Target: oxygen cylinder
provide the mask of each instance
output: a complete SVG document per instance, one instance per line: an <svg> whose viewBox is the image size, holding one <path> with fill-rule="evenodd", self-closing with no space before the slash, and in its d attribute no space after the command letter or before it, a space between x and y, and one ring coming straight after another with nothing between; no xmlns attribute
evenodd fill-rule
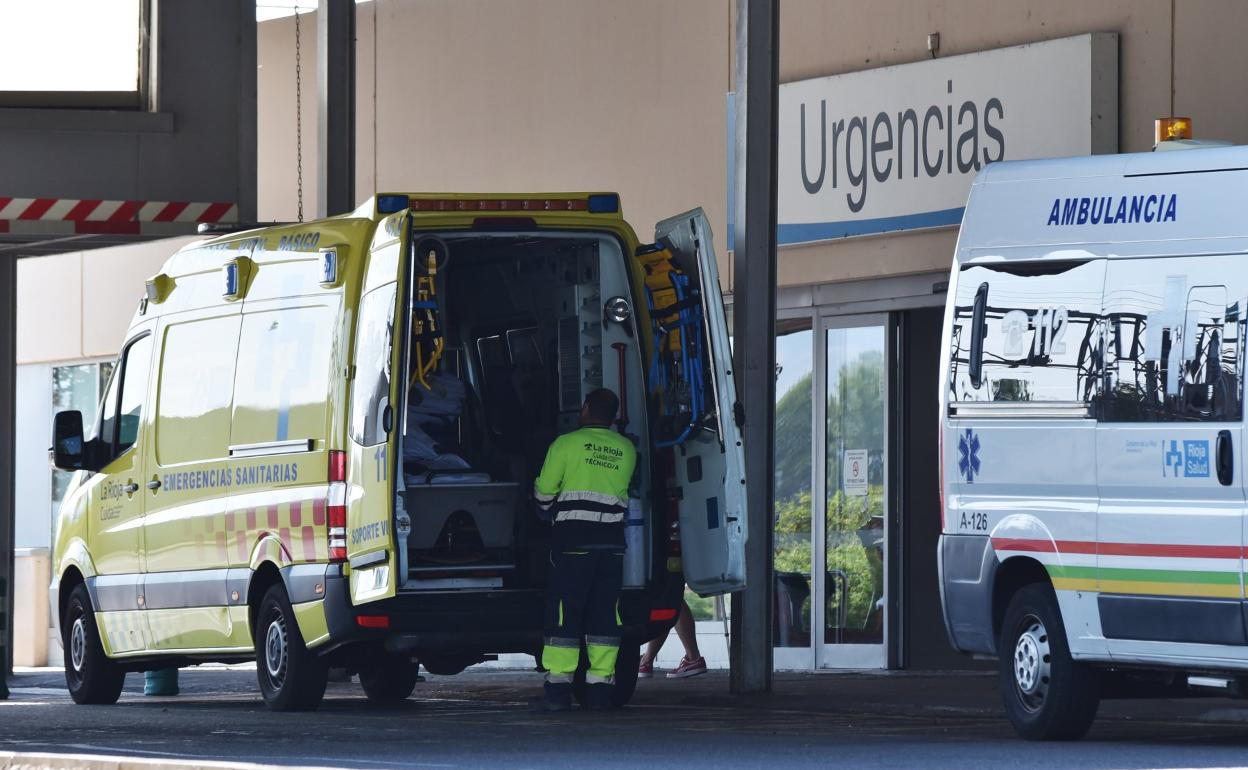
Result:
<svg viewBox="0 0 1248 770"><path fill-rule="evenodd" d="M643 588L646 584L646 571L645 530L641 499L630 498L625 523L625 540L626 548L623 569L623 586L629 588Z"/></svg>

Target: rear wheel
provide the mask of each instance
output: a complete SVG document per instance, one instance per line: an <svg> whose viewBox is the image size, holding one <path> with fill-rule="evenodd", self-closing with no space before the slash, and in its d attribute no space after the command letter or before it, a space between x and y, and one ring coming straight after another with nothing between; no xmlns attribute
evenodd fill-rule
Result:
<svg viewBox="0 0 1248 770"><path fill-rule="evenodd" d="M125 672L105 655L96 624L88 590L84 584L79 584L70 594L62 624L63 641L66 654L65 676L70 695L76 704L112 704L118 700L124 684Z"/></svg>
<svg viewBox="0 0 1248 770"><path fill-rule="evenodd" d="M402 701L411 695L418 680L419 664L405 656L386 654L379 657L377 662L359 671L359 680L368 699L376 703L396 703Z"/></svg>
<svg viewBox="0 0 1248 770"><path fill-rule="evenodd" d="M640 645L625 641L621 644L617 657L612 694L612 706L619 708L627 704L633 696L637 686L640 657ZM588 687L586 681L586 675L588 668L588 661L583 651L582 658L574 679L574 693L578 703L582 706L589 706Z"/></svg>
<svg viewBox="0 0 1248 770"><path fill-rule="evenodd" d="M1081 738L1089 729L1095 717L1100 698L1100 682L1098 672L1072 659L1055 594L1049 585L1034 583L1019 590L1012 598L1005 612L998 652L1000 657L999 680L1007 716L1020 735L1030 740L1069 740Z"/></svg>
<svg viewBox="0 0 1248 770"><path fill-rule="evenodd" d="M256 615L255 644L259 686L266 705L273 711L304 711L316 709L322 701L327 683L328 669L323 659L306 648L284 588L276 584L266 592Z"/></svg>

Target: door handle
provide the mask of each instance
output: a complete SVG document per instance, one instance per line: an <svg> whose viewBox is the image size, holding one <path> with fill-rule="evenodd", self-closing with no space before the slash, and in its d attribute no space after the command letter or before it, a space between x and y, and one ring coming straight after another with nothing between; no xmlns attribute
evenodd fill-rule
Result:
<svg viewBox="0 0 1248 770"><path fill-rule="evenodd" d="M1220 430L1217 437L1216 452L1217 475L1220 483L1225 486L1231 485L1234 479L1234 458L1232 436L1230 430Z"/></svg>
<svg viewBox="0 0 1248 770"><path fill-rule="evenodd" d="M138 490L139 486L137 482L132 481L123 486L123 492L127 494L132 494Z"/></svg>
<svg viewBox="0 0 1248 770"><path fill-rule="evenodd" d="M161 481L158 479L154 479L146 483L147 489L155 491L161 487Z"/></svg>

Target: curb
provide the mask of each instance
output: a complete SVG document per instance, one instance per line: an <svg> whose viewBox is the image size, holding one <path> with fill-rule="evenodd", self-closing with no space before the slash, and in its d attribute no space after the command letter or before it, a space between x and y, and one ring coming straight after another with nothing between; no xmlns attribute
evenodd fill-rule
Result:
<svg viewBox="0 0 1248 770"><path fill-rule="evenodd" d="M41 753L0 751L0 770L196 770L202 768L216 770L266 770L279 767L283 770L332 770L332 768L313 766L268 765L251 763L188 758L184 759L168 758L142 758L110 755Z"/></svg>

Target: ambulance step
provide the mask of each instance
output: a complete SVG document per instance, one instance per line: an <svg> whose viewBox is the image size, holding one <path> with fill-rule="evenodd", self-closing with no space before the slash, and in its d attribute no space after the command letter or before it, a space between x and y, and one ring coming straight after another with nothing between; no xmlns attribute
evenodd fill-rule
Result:
<svg viewBox="0 0 1248 770"><path fill-rule="evenodd" d="M457 574L488 573L511 571L515 569L515 565L511 563L475 563L464 565L431 565L410 567L408 571L410 576L419 577L423 575L437 575L453 573Z"/></svg>
<svg viewBox="0 0 1248 770"><path fill-rule="evenodd" d="M1213 689L1225 691L1229 695L1234 694L1238 688L1235 680L1223 677L1199 676L1188 676L1187 683L1190 688Z"/></svg>
<svg viewBox="0 0 1248 770"><path fill-rule="evenodd" d="M430 591L463 590L498 589L503 587L503 579L499 577L443 577L411 580L402 587L407 591Z"/></svg>

